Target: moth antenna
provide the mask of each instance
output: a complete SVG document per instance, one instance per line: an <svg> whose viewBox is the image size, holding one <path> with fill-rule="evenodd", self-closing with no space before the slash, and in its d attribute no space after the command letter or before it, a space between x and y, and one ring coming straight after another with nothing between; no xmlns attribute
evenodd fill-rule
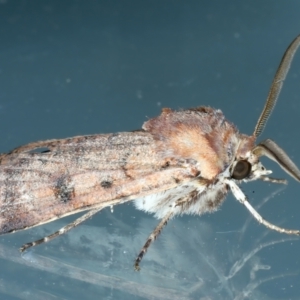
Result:
<svg viewBox="0 0 300 300"><path fill-rule="evenodd" d="M140 271L140 269L139 265L143 257L147 251L153 241L156 240L156 239L162 230L167 224L167 222L171 219L174 214L173 211L171 211L164 217L158 225L149 236L146 242L142 248L135 261L134 267L136 271Z"/></svg>
<svg viewBox="0 0 300 300"><path fill-rule="evenodd" d="M300 44L300 34L293 41L286 50L280 63L274 78L263 110L258 120L254 131L253 136L258 137L262 132L275 106L282 87L284 81L289 70L291 63L296 52Z"/></svg>
<svg viewBox="0 0 300 300"><path fill-rule="evenodd" d="M263 155L266 156L277 163L283 170L296 180L300 182L300 171L296 165L294 163L288 156L285 151L278 146L275 142L270 139L266 139L268 140L263 141L256 146L252 151L255 155L259 157Z"/></svg>
<svg viewBox="0 0 300 300"><path fill-rule="evenodd" d="M80 224L88 219L101 210L104 207L100 207L102 208L93 209L89 211L89 212L78 218L74 221L63 227L57 231L45 237L35 241L24 244L20 249L20 252L24 252L28 248L48 242L61 235L64 234Z"/></svg>

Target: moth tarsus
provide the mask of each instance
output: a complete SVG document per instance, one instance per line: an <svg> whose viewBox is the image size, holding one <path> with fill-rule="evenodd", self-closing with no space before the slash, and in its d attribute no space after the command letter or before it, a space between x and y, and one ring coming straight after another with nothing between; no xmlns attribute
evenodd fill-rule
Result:
<svg viewBox="0 0 300 300"><path fill-rule="evenodd" d="M30 242L25 244L21 247L19 248L20 252L23 252L29 248L37 245L51 241L53 239L58 236L66 233L72 229L76 227L94 215L101 210L101 208L99 209L94 209L89 211L74 221L61 228L55 232L47 236L33 242Z"/></svg>
<svg viewBox="0 0 300 300"><path fill-rule="evenodd" d="M266 156L273 160L287 173L296 180L300 182L300 171L284 151L273 141L268 139L255 145L256 138L261 134L274 108L294 55L300 44L299 35L287 49L277 70L264 107L255 127L253 134L249 136L239 133L236 127L226 119L221 111L208 107L201 107L179 111L174 111L168 108L163 109L161 115L144 123L142 130L110 134L89 135L57 140L49 140L31 143L17 148L6 154L0 154L0 235L34 227L82 211L89 211L82 216L49 236L24 245L20 250L23 251L33 246L47 242L77 226L104 208L134 200L137 208L156 215L161 221L148 238L135 261L135 269L140 270L139 264L149 247L172 217L181 214L201 214L214 211L222 204L228 191L232 192L236 199L244 205L258 222L273 230L288 234L299 235L300 231L281 228L265 220L250 204L238 185L242 182L247 182L259 179L274 183L286 184L286 180L269 177L272 171L265 168L259 161L260 156Z"/></svg>
<svg viewBox="0 0 300 300"><path fill-rule="evenodd" d="M139 265L143 257L146 253L152 242L155 241L158 236L161 232L164 227L166 226L168 221L172 218L173 214L173 213L171 210L160 222L158 225L149 236L146 242L140 251L135 261L134 267L136 271L140 271L140 267Z"/></svg>

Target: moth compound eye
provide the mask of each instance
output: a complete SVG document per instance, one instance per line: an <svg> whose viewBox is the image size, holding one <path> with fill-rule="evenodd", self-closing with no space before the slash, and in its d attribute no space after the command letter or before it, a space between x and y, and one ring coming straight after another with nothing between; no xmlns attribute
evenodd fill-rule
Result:
<svg viewBox="0 0 300 300"><path fill-rule="evenodd" d="M251 165L248 161L244 160L240 160L242 161L238 161L234 169L232 174L232 178L239 180L246 178L250 173L251 171Z"/></svg>

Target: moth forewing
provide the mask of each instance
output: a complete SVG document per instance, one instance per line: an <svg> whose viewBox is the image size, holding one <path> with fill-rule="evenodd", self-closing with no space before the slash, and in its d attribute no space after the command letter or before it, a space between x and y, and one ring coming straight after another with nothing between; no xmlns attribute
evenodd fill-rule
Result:
<svg viewBox="0 0 300 300"><path fill-rule="evenodd" d="M269 228L283 233L299 235L299 231L281 228L266 221L260 215L250 204L238 184L258 179L279 183L285 181L268 177L271 171L265 169L259 161L260 155L266 155L277 162L283 169L297 180L300 180L300 171L281 148L269 140L255 145L256 139L263 130L274 107L294 55L300 43L300 35L290 45L284 55L275 76L267 99L252 136L240 134L235 126L226 119L221 111L208 107L200 107L179 111L164 108L160 116L146 121L140 131L101 135L79 136L66 139L41 141L22 146L0 156L0 234L12 232L36 226L84 210L90 210L86 214L54 233L35 242L24 244L22 251L32 246L46 242L72 229L105 207L119 204L138 198L135 202L137 208L155 214L161 221L148 238L135 261L135 268L139 270L139 264L150 245L157 237L163 228L172 217L179 214L199 214L215 211L223 202L228 191L231 190L236 199L243 204L258 221Z"/></svg>
<svg viewBox="0 0 300 300"><path fill-rule="evenodd" d="M35 143L21 147L22 151L18 148L1 156L0 173L0 233L6 233L36 226L81 211L109 205L117 204L156 192L156 193L173 188L181 182L189 181L193 174L194 170L186 164L184 168L174 160L167 163L155 152L155 144L150 134L143 132L134 132L105 135L98 135L72 138L54 141ZM34 152L34 150L45 146L49 151Z"/></svg>

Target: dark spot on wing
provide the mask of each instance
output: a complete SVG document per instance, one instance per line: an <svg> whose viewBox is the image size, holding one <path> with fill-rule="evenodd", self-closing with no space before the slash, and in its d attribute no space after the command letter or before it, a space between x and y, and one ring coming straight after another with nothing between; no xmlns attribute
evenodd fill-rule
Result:
<svg viewBox="0 0 300 300"><path fill-rule="evenodd" d="M71 183L71 178L67 175L64 174L58 178L54 187L54 191L55 197L61 201L61 202L66 203L73 199L75 196L74 188Z"/></svg>
<svg viewBox="0 0 300 300"><path fill-rule="evenodd" d="M111 188L112 184L112 182L108 181L103 181L102 180L101 185L103 188L108 188L106 189Z"/></svg>
<svg viewBox="0 0 300 300"><path fill-rule="evenodd" d="M145 130L143 129L137 129L135 130L130 131L132 132L145 132Z"/></svg>
<svg viewBox="0 0 300 300"><path fill-rule="evenodd" d="M48 153L52 151L49 149L45 149L47 150L44 150L40 153Z"/></svg>
<svg viewBox="0 0 300 300"><path fill-rule="evenodd" d="M50 151L50 149L46 147L40 147L38 148L33 149L29 151L27 152L29 153L49 153Z"/></svg>
<svg viewBox="0 0 300 300"><path fill-rule="evenodd" d="M170 166L170 162L168 161L166 161L162 167L162 169L165 169L169 167Z"/></svg>
<svg viewBox="0 0 300 300"><path fill-rule="evenodd" d="M200 176L201 172L202 171L196 170L195 174L195 178L196 177Z"/></svg>
<svg viewBox="0 0 300 300"><path fill-rule="evenodd" d="M180 180L178 178L174 178L175 183L178 184L180 183Z"/></svg>

